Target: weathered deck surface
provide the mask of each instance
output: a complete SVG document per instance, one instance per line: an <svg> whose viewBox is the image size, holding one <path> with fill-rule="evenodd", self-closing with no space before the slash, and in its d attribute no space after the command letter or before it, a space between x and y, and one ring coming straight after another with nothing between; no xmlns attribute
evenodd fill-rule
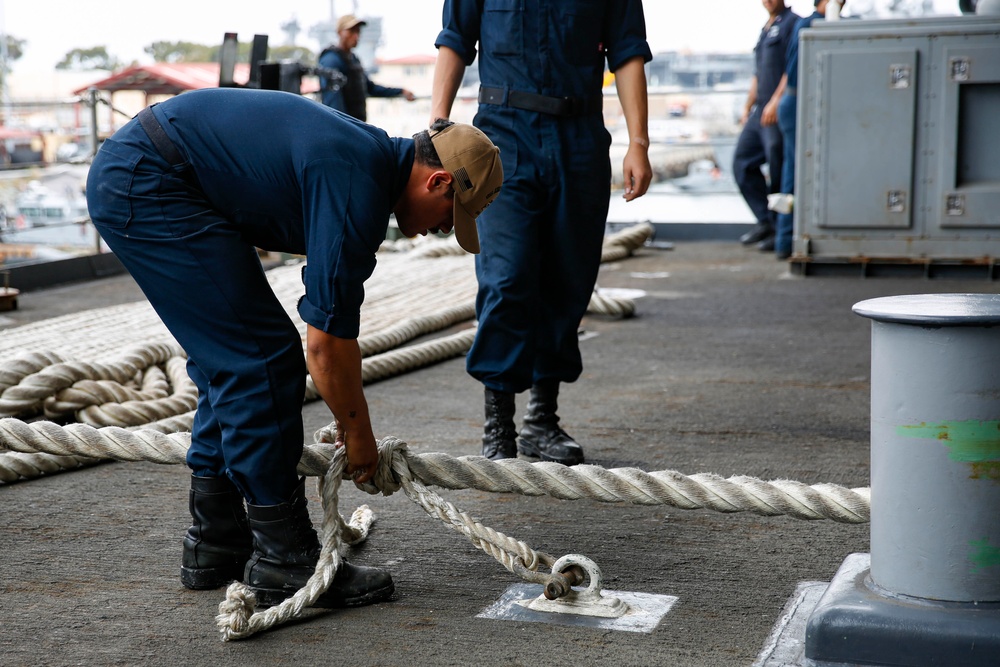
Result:
<svg viewBox="0 0 1000 667"><path fill-rule="evenodd" d="M798 582L829 580L848 553L868 551L868 527L773 517L492 495L473 491L443 492L448 499L486 524L555 555L582 553L601 565L609 589L679 596L679 602L651 635L479 619L475 616L518 581L483 553L427 516L401 494L383 499L345 487L342 512L368 502L379 518L367 542L352 559L390 567L397 583L396 600L376 607L325 613L244 642L222 643L212 621L223 593L183 590L178 579L181 536L187 525L187 469L142 463L112 463L0 488L0 663L7 665L391 665L651 665L732 667L752 664ZM905 293L997 291L993 282L907 279L794 278L771 256L730 243L681 243L672 251L643 249L634 258L604 267L599 284L647 290L634 320L585 319L585 377L563 390L563 425L585 445L589 463L682 471L868 486L869 322L851 313L852 304L871 297ZM397 435L417 451L478 454L482 414L480 386L466 375L462 358L367 387L377 435ZM0 318L0 328L76 310L142 298L126 276L21 295L20 308ZM324 405L312 402L304 410L307 434L331 421Z"/></svg>

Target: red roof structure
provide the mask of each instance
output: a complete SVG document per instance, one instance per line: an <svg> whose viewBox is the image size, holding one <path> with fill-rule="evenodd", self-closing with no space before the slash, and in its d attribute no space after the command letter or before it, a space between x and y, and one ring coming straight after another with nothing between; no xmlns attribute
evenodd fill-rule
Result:
<svg viewBox="0 0 1000 667"><path fill-rule="evenodd" d="M39 138L43 136L41 132L37 130L18 128L12 128L5 126L0 126L0 140L23 140Z"/></svg>
<svg viewBox="0 0 1000 667"><path fill-rule="evenodd" d="M156 63L151 65L139 65L124 69L106 78L74 91L77 95L82 94L91 88L112 93L125 90L144 92L147 97L151 95L175 95L186 91L219 86L219 63ZM249 77L249 64L237 63L234 77L237 82L245 83Z"/></svg>

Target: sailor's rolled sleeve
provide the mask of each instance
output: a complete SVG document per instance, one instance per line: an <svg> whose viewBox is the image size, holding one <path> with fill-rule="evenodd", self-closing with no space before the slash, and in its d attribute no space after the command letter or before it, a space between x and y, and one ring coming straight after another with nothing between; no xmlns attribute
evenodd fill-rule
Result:
<svg viewBox="0 0 1000 667"><path fill-rule="evenodd" d="M348 339L358 339L360 328L360 313L353 315L339 315L331 313L310 302L304 295L300 300L298 306L298 312L303 321L316 328L339 338Z"/></svg>
<svg viewBox="0 0 1000 667"><path fill-rule="evenodd" d="M376 260L362 235L364 214L353 210L368 199L364 181L352 178L354 169L345 162L331 159L315 162L307 172L306 179L304 210L311 212L306 222L307 236L307 263L301 274L306 293L298 302L298 314L307 324L339 338L352 339L359 337L360 311L365 296L364 283L373 273ZM338 174L337 180L323 177L333 170Z"/></svg>
<svg viewBox="0 0 1000 667"><path fill-rule="evenodd" d="M456 52L462 59L466 66L471 65L475 59L477 54L476 46L480 37L481 15L478 4L475 0L446 0L442 12L442 29L435 41L435 47L445 46Z"/></svg>
<svg viewBox="0 0 1000 667"><path fill-rule="evenodd" d="M611 15L608 23L606 36L607 58L609 70L614 72L626 62L636 57L641 57L644 63L652 60L652 54L646 38L646 31L642 3L638 0L628 0L618 3L612 3Z"/></svg>

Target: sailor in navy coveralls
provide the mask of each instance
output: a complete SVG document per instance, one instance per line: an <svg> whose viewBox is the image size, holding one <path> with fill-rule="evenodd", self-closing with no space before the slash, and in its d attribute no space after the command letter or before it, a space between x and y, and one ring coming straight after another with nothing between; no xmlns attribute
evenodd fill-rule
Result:
<svg viewBox="0 0 1000 667"><path fill-rule="evenodd" d="M769 19L761 31L754 50L755 68L743 115L744 127L739 137L734 156L733 174L742 195L757 221L757 225L739 239L746 245L757 244L758 249L766 251L773 250L777 214L768 209L767 195L781 191L783 152L781 133L777 124L778 105L785 85L786 57L794 28L800 17L785 6L784 0L762 0L769 13ZM768 164L769 180L764 177L761 166Z"/></svg>
<svg viewBox="0 0 1000 667"><path fill-rule="evenodd" d="M479 109L474 121L499 147L505 175L503 192L478 221L484 250L477 258L479 330L467 360L467 371L484 384L486 420L482 454L492 459L515 457L517 452L571 465L584 461L582 448L559 427L556 401L560 383L575 381L583 371L577 331L596 282L610 197L609 134L604 127L602 88L606 65L614 73L631 143L624 161L625 200L644 195L652 176L648 159L647 100L643 64L651 60L641 0L445 0L443 8L443 28L436 40L438 55L432 99L432 118L448 118L465 69L479 54ZM515 394L531 387L532 393L519 443L513 421Z"/></svg>
<svg viewBox="0 0 1000 667"><path fill-rule="evenodd" d="M102 144L89 172L87 188L89 210L96 228L142 289L159 316L188 356L188 372L200 391L187 460L192 471L191 508L193 523L185 538L181 581L190 588L213 588L239 578L252 587L263 604L275 604L294 593L311 575L320 551L296 468L303 450L302 407L307 370L337 420L339 441L346 447L348 473L360 481L372 478L378 455L362 387L358 335L364 282L371 274L392 213L406 236L455 228L463 245L476 250L474 215L491 201L503 178L495 147L472 125L438 125L411 138L397 138L298 95L278 91L209 89L186 93L146 109ZM305 359L301 336L268 284L255 248L307 255L298 313L307 324ZM388 572L345 564L319 605L337 606L378 601L393 593ZM477 175L473 189L452 189L458 167Z"/></svg>

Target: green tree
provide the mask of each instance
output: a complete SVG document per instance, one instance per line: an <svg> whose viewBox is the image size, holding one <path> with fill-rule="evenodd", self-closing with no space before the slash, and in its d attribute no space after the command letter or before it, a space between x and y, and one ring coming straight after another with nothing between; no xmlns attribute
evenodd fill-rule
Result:
<svg viewBox="0 0 1000 667"><path fill-rule="evenodd" d="M98 69L109 70L115 70L123 65L118 58L108 53L106 46L101 45L88 48L77 48L67 52L62 60L54 68L61 70L68 70L85 71Z"/></svg>
<svg viewBox="0 0 1000 667"><path fill-rule="evenodd" d="M220 46L211 46L183 41L179 42L157 41L144 48L144 52L152 57L155 62L171 63L190 62L210 62L217 61Z"/></svg>
<svg viewBox="0 0 1000 667"><path fill-rule="evenodd" d="M296 61L306 65L314 65L316 62L316 55L310 50L304 47L286 45L269 48L268 59L273 61L286 60ZM240 56L245 63L249 57L250 46L248 43L244 54L243 43L240 46Z"/></svg>
<svg viewBox="0 0 1000 667"><path fill-rule="evenodd" d="M23 55L25 40L14 37L10 35L5 35L7 51L7 69L9 69L9 63L18 59Z"/></svg>
<svg viewBox="0 0 1000 667"><path fill-rule="evenodd" d="M12 69L11 64L23 55L23 51L25 40L18 39L10 35L6 35L6 60L0 63L0 89L6 85L6 76Z"/></svg>
<svg viewBox="0 0 1000 667"><path fill-rule="evenodd" d="M218 62L221 49L221 39L218 45L207 45L188 42L179 42L157 41L144 48L144 52L152 57L155 62L175 63L186 62ZM276 47L269 48L268 60L292 60L308 64L314 64L315 56L312 51L303 47L283 45ZM249 61L252 42L248 41L238 43L238 60L245 63Z"/></svg>

